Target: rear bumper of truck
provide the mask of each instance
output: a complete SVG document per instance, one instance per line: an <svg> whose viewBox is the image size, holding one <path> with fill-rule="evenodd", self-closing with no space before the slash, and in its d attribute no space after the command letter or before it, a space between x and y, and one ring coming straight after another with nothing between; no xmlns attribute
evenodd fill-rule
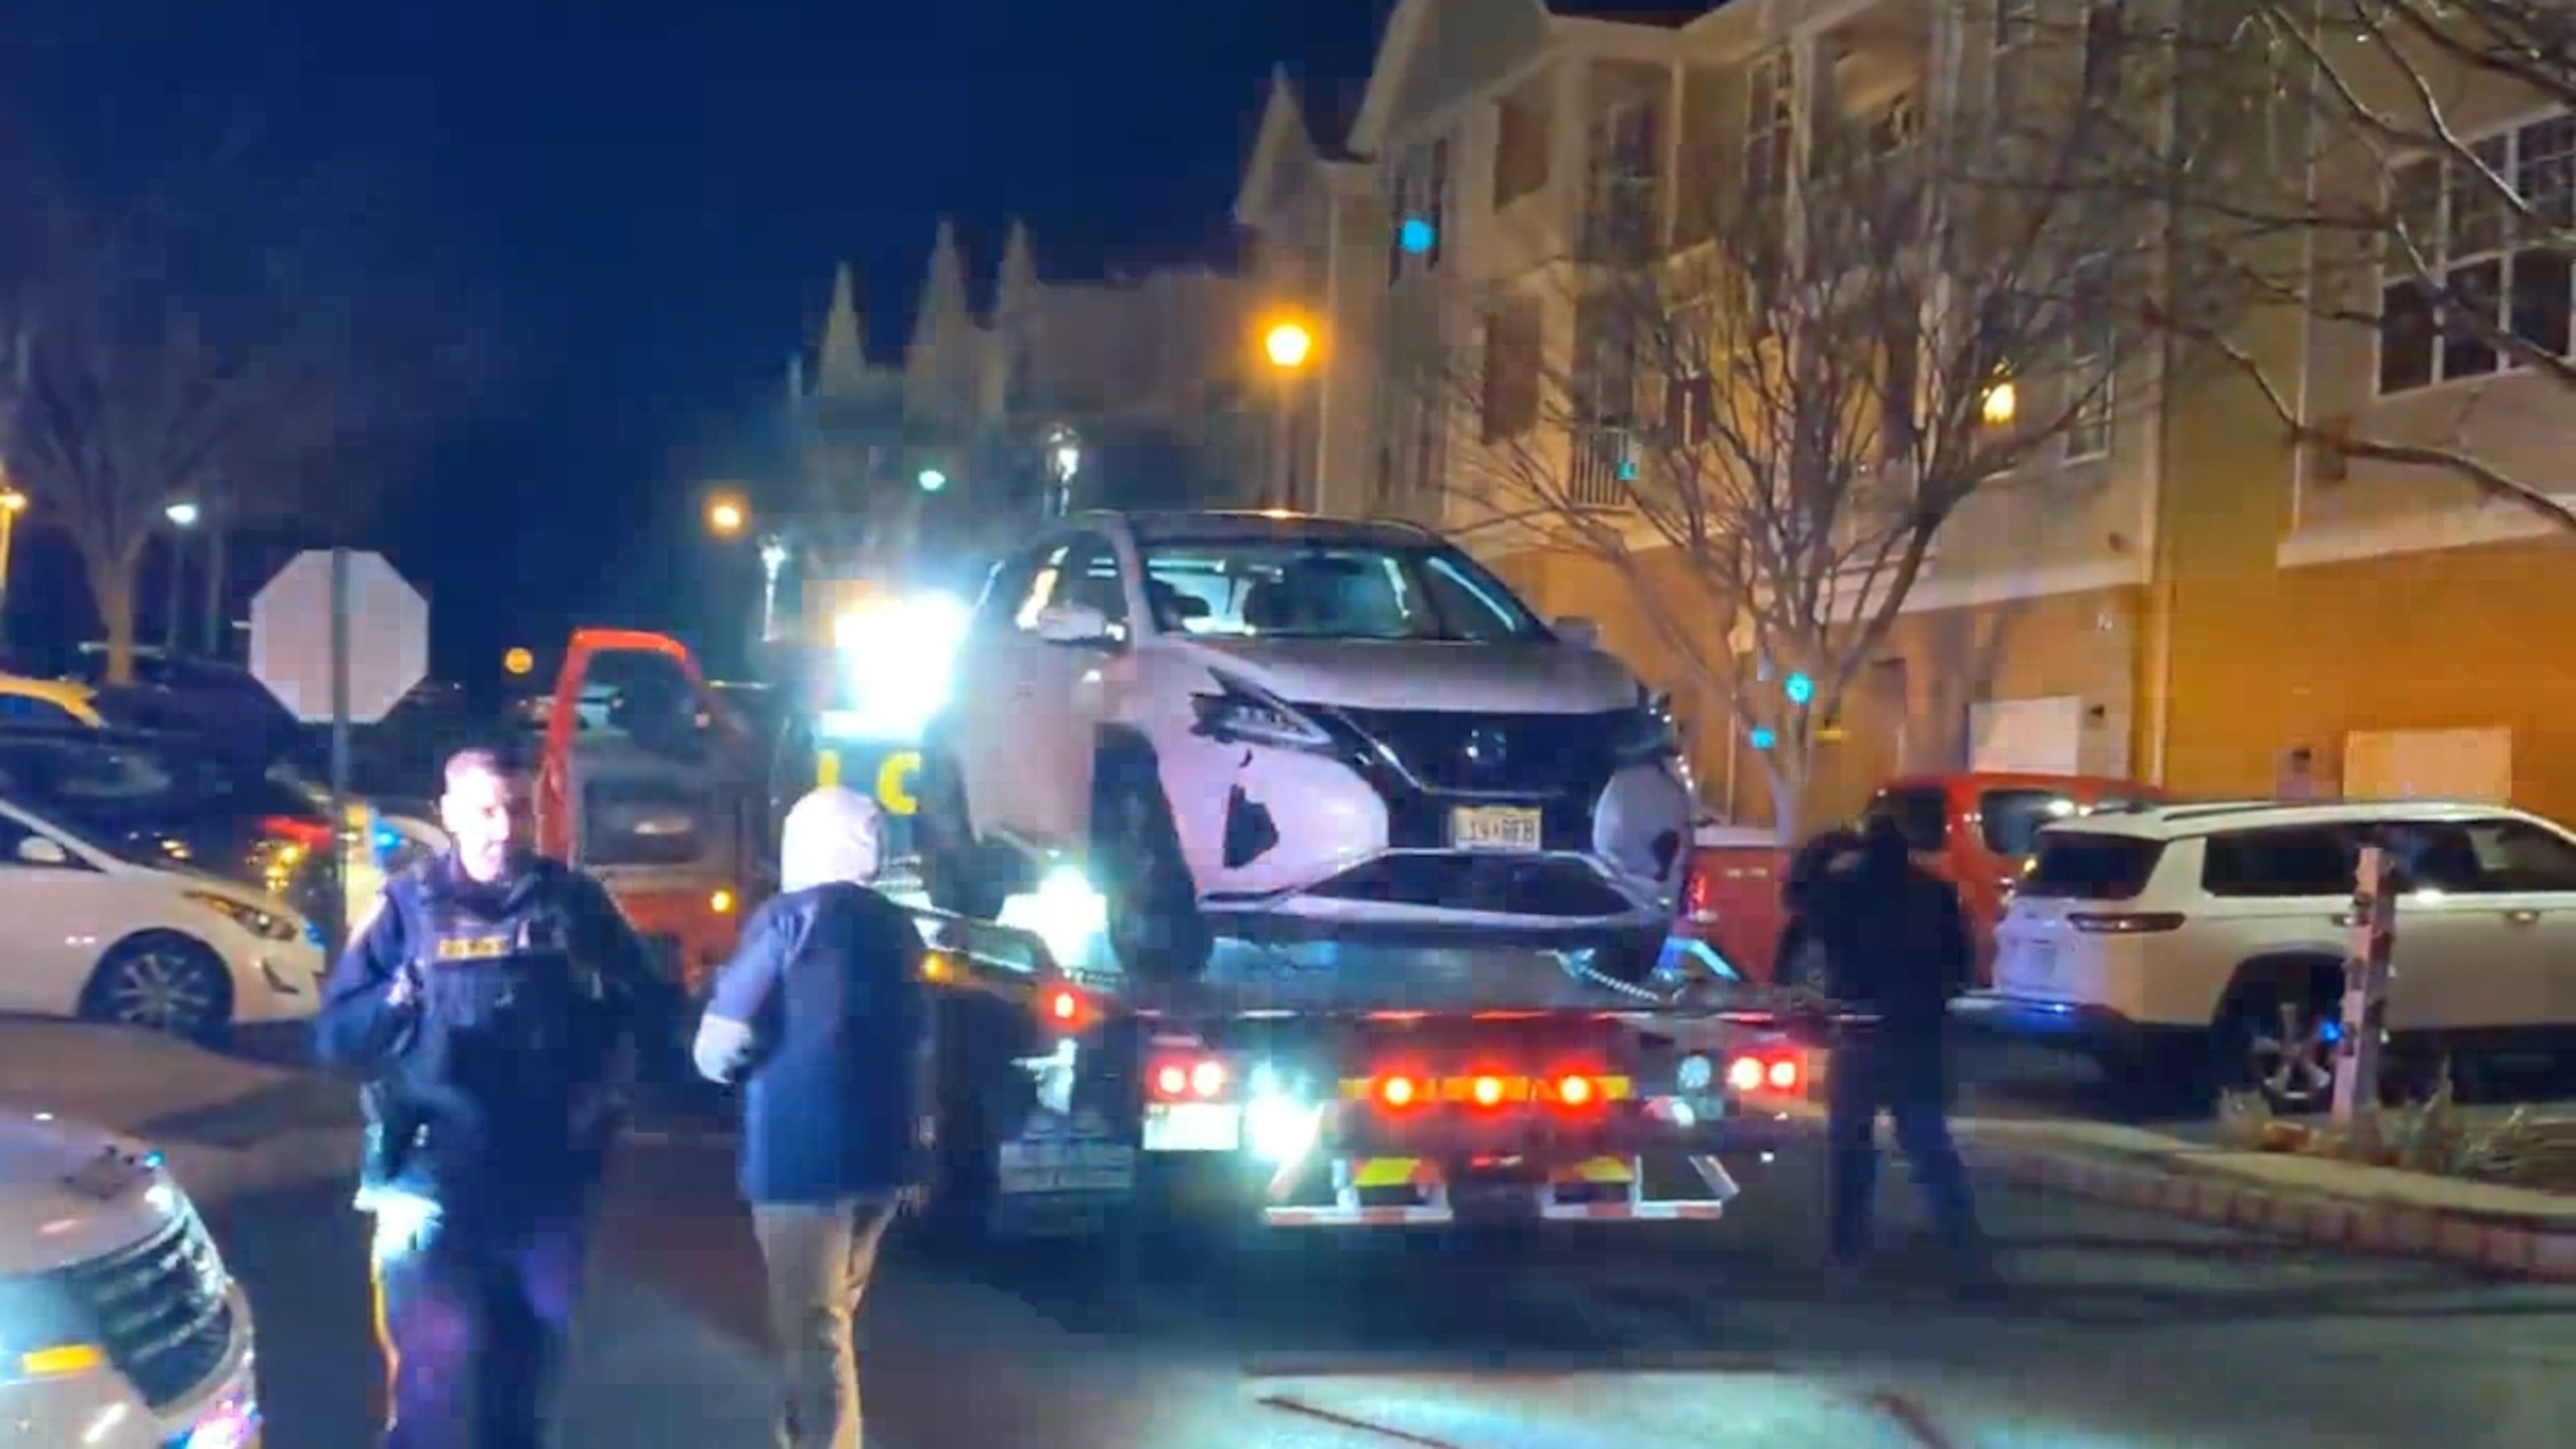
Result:
<svg viewBox="0 0 2576 1449"><path fill-rule="evenodd" d="M1590 1123L1455 1118L1389 1125L1360 1114L1320 1126L1310 1145L1286 1151L1216 1129L1201 1115L1184 1132L1149 1109L1143 1141L1147 1170L1215 1210L1257 1211L1262 1222L1274 1228L1432 1228L1476 1222L1658 1222L1720 1219L1741 1188L1724 1161L1776 1151L1799 1130L1791 1119L1704 1101L1696 1111L1678 1098L1622 1104L1623 1110Z"/></svg>

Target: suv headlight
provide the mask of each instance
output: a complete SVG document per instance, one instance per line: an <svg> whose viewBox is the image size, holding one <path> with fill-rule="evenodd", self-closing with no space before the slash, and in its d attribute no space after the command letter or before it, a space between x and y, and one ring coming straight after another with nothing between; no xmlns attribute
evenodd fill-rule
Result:
<svg viewBox="0 0 2576 1449"><path fill-rule="evenodd" d="M1613 752L1620 764L1628 765L1680 758L1681 750L1680 731L1672 713L1669 694L1648 691L1641 684L1636 705L1615 727Z"/></svg>
<svg viewBox="0 0 2576 1449"><path fill-rule="evenodd" d="M1192 704L1196 717L1194 732L1222 743L1246 743L1293 750L1326 751L1336 748L1334 738L1313 720L1264 690L1222 672L1210 670L1218 692L1192 695Z"/></svg>
<svg viewBox="0 0 2576 1449"><path fill-rule="evenodd" d="M302 934L301 925L290 917L214 892L191 891L186 894L191 901L231 920L238 926L263 940L286 942L298 939Z"/></svg>

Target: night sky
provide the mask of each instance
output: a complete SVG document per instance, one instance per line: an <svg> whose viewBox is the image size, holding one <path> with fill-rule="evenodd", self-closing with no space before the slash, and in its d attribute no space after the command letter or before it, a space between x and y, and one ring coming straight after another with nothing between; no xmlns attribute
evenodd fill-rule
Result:
<svg viewBox="0 0 2576 1449"><path fill-rule="evenodd" d="M43 31L0 48L0 73L27 122L59 138L137 149L171 97L239 99L282 144L362 153L390 179L403 219L405 265L432 270L505 341L511 363L407 489L389 552L433 596L434 652L441 673L490 675L509 644L549 645L573 617L733 636L752 578L696 538L696 482L740 469L789 356L820 316L836 259L864 268L877 348L897 347L937 217L953 213L986 269L1009 215L1027 218L1049 277L1229 253L1231 201L1274 61L1340 86L1364 74L1383 5L1369 0L1108 0L947 0L915 5L744 0L700 7L529 0L403 6L84 0ZM81 597L40 544L22 549L11 614L24 634L41 599Z"/></svg>

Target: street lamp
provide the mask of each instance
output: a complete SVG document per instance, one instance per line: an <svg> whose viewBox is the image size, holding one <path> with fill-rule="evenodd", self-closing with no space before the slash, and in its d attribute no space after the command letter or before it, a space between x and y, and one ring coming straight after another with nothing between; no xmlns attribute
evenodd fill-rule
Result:
<svg viewBox="0 0 2576 1449"><path fill-rule="evenodd" d="M171 540L169 597L165 628L164 653L170 659L178 655L185 572L185 534L196 527L202 517L199 505L192 501L178 501L165 506L165 517L180 533Z"/></svg>
<svg viewBox="0 0 2576 1449"><path fill-rule="evenodd" d="M1263 343L1264 353L1273 367L1287 372L1302 368L1311 357L1314 346L1313 334L1304 324L1294 321L1282 321L1272 325L1264 334Z"/></svg>
<svg viewBox="0 0 2576 1449"><path fill-rule="evenodd" d="M2017 415L2017 393L2014 383L2007 377L1994 382L1983 395L1980 401L1981 420L1991 426L2009 426Z"/></svg>
<svg viewBox="0 0 2576 1449"><path fill-rule="evenodd" d="M5 640L6 603L16 521L29 504L28 496L4 481L0 481L0 640Z"/></svg>
<svg viewBox="0 0 2576 1449"><path fill-rule="evenodd" d="M746 508L737 500L721 498L711 502L706 509L705 521L708 531L719 538L731 538L740 534L749 522Z"/></svg>
<svg viewBox="0 0 2576 1449"><path fill-rule="evenodd" d="M945 473L935 468L924 468L918 473L916 481L920 490L926 493L936 493L944 489L950 481Z"/></svg>
<svg viewBox="0 0 2576 1449"><path fill-rule="evenodd" d="M1262 335L1262 349L1276 379L1272 433L1273 466L1270 492L1274 501L1283 506L1294 502L1295 476L1293 413L1296 400L1295 381L1312 360L1316 341L1312 329L1303 322L1290 317L1273 322Z"/></svg>
<svg viewBox="0 0 2576 1449"><path fill-rule="evenodd" d="M1048 428L1045 440L1049 447L1049 470L1052 486L1046 512L1050 517L1063 517L1069 513L1074 481L1082 464L1080 436L1068 425L1060 423Z"/></svg>
<svg viewBox="0 0 2576 1449"><path fill-rule="evenodd" d="M762 541L758 552L764 577L761 638L765 645L777 638L776 604L779 580L791 553L782 537L773 534Z"/></svg>

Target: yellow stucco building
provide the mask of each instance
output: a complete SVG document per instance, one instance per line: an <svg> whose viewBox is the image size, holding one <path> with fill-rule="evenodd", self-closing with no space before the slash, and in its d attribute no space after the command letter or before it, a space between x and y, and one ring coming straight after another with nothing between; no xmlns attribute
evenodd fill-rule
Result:
<svg viewBox="0 0 2576 1449"><path fill-rule="evenodd" d="M1809 810L1853 806L1873 782L1899 770L2032 767L2134 777L2200 796L2270 795L2283 787L2493 796L2576 820L2576 659L2560 582L2576 578L2576 538L2443 472L2341 460L2302 447L2241 377L2171 375L2135 392L2099 443L2038 460L1972 497L1946 529L1887 646L1865 671L1820 762ZM1817 4L1751 0L1678 21L1603 18L1536 0L1401 0L1355 111L1343 116L1278 77L1236 207L1271 302L1318 320L1319 362L1284 395L1299 446L1297 501L1324 512L1412 514L1461 537L1550 613L1584 615L1649 676L1680 680L1636 593L1591 559L1462 516L1441 483L1480 442L1477 425L1403 380L1521 296L1530 297L1534 345L1569 350L1574 320L1541 289L1585 245L1577 218L1597 215L1611 186L1673 252L1695 245L1690 218L1737 203L1761 147L1795 148L1822 106L1901 135L1993 82L2025 0L1910 0ZM2311 422L2464 448L2546 488L2576 470L2576 407L2556 383L2502 374L2401 357L2371 329L2300 315L2249 330L2247 344ZM1731 814L1763 818L1761 775L1712 700L1680 692L1706 792ZM2576 140L2498 100L2491 122L2516 159Z"/></svg>

